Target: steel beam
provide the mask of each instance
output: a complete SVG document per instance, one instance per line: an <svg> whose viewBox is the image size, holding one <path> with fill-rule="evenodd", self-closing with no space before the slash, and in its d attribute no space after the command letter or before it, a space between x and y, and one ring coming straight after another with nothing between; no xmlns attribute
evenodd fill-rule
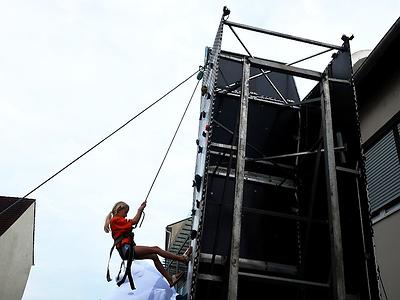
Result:
<svg viewBox="0 0 400 300"><path fill-rule="evenodd" d="M199 280L212 281L223 282L223 280L222 276L213 275L211 274L200 273L198 274L198 278ZM228 299L230 299L229 297Z"/></svg>
<svg viewBox="0 0 400 300"><path fill-rule="evenodd" d="M321 100L320 98L313 98L311 99L305 100L297 102L290 103L282 105L282 106L286 107L288 106L292 107L296 107L307 104L318 102L322 101Z"/></svg>
<svg viewBox="0 0 400 300"><path fill-rule="evenodd" d="M359 171L354 169L348 168L337 166L336 165L336 170L339 171L351 174L358 175L359 177L360 173Z"/></svg>
<svg viewBox="0 0 400 300"><path fill-rule="evenodd" d="M240 268L253 270L260 271L264 271L284 274L291 275L297 275L298 271L297 266L277 263L273 262L269 262L251 259L239 258L239 264ZM200 262L205 263L211 263L213 255L206 253L200 253ZM215 263L221 265L225 265L227 261L227 256L215 255Z"/></svg>
<svg viewBox="0 0 400 300"><path fill-rule="evenodd" d="M221 156L229 158L231 155L234 160L236 157L236 155L232 154L232 155L229 153L217 151L210 150L209 153L213 155Z"/></svg>
<svg viewBox="0 0 400 300"><path fill-rule="evenodd" d="M252 66L260 68L267 69L278 72L295 76L318 81L321 79L322 74L319 72L302 68L295 67L284 64L263 59L257 58L249 58L249 60Z"/></svg>
<svg viewBox="0 0 400 300"><path fill-rule="evenodd" d="M231 130L221 123L219 122L215 119L214 118L213 123L214 123L224 130L232 135L234 134L232 130ZM257 148L251 144L247 144L250 148L259 153L262 154L262 151ZM249 98L250 97L246 98L249 99ZM229 146L231 147L230 144Z"/></svg>
<svg viewBox="0 0 400 300"><path fill-rule="evenodd" d="M278 32L268 30L243 24L233 22L225 20L224 23L226 25L235 27L243 29L257 32L283 38L293 40L300 42L306 43L323 47L333 49L342 50L346 50L341 46L339 46L322 42L317 41L305 38L295 36Z"/></svg>
<svg viewBox="0 0 400 300"><path fill-rule="evenodd" d="M269 96L259 95L250 95L248 100L259 102L265 104L269 104L278 106L283 107L291 106L296 106L296 103L298 103L302 104L302 102L296 102L291 99L287 99L286 98L287 102L283 102L283 100L280 100ZM216 92L218 95L227 96L234 98L240 98L240 95L238 91L230 91L223 89L217 89Z"/></svg>
<svg viewBox="0 0 400 300"><path fill-rule="evenodd" d="M243 207L243 211L249 213L260 214L272 217L282 218L290 220L306 222L318 223L322 224L326 224L329 223L325 220L321 220L313 219L310 217L299 216L291 214L283 213L274 211L257 209L248 207Z"/></svg>
<svg viewBox="0 0 400 300"><path fill-rule="evenodd" d="M298 60L291 63L287 63L284 65L291 66L297 64L301 62L303 62L307 60L323 54L328 52L332 50L333 49L329 49L322 51L312 55ZM263 76L264 73L262 72L260 73L259 73L250 77L251 80L259 77ZM266 71L265 73L267 74L271 72L272 71Z"/></svg>
<svg viewBox="0 0 400 300"><path fill-rule="evenodd" d="M260 69L264 77L271 86L282 100L283 101L286 103L288 103L285 97L281 94L279 90L268 76L266 72L262 69ZM255 58L253 56L241 40L238 35L230 25L229 27L236 37L245 50L251 58Z"/></svg>
<svg viewBox="0 0 400 300"><path fill-rule="evenodd" d="M233 210L232 231L229 274L228 293L228 299L235 300L237 299L238 278L239 266L239 258L241 234L241 221L244 183L244 176L246 148L247 127L248 107L248 100L250 92L249 82L250 72L250 64L248 60L243 61L242 90L240 109L239 129L238 136L238 148L237 153L235 183L234 205Z"/></svg>
<svg viewBox="0 0 400 300"><path fill-rule="evenodd" d="M291 189L296 189L296 188L292 180L280 177L258 173L246 171L244 171L244 180L249 181L265 184ZM208 170L209 174L213 174L221 176L226 176L227 170L225 167L220 167L220 165L216 171L217 166L210 166ZM229 177L231 178L235 178L235 170L231 170Z"/></svg>
<svg viewBox="0 0 400 300"><path fill-rule="evenodd" d="M332 280L333 296L333 300L345 300L346 295L345 286L342 243L338 191L337 187L336 168L333 132L332 114L328 74L329 66L323 75L321 83L321 105L323 132L326 181L329 219L330 227L331 249Z"/></svg>
<svg viewBox="0 0 400 300"><path fill-rule="evenodd" d="M269 166L273 166L285 169L293 170L294 168L294 166L290 165L273 162L267 161L256 161L256 163L261 164L267 165ZM213 155L227 157L228 159L231 155L233 159L236 159L236 155L225 152L217 151L210 150L209 153Z"/></svg>
<svg viewBox="0 0 400 300"><path fill-rule="evenodd" d="M323 152L326 150L322 149L321 150L313 151L307 151L295 153L285 154L272 156L256 158L249 158L246 160L251 161L256 161L270 160L283 158L294 157L302 156L307 155L316 154L320 151ZM333 150L336 151L342 151L346 149L345 146L340 146L342 147L334 147Z"/></svg>
<svg viewBox="0 0 400 300"><path fill-rule="evenodd" d="M243 272L239 272L239 275L249 277L255 279L259 279L267 281L278 284L281 284L293 286L300 286L316 288L329 288L329 284L325 283L309 281L283 277L266 275L258 274ZM345 298L342 299L345 300Z"/></svg>
<svg viewBox="0 0 400 300"><path fill-rule="evenodd" d="M332 49L328 49L323 51L322 51L304 58L298 60L291 63L287 63L284 65L291 66L307 60L331 51L332 51ZM223 58L227 58L225 59L230 60L237 62L242 62L242 58L238 58L233 54L235 53L225 51L221 51L221 55L219 55ZM240 86L240 82L233 82L235 83L227 84L226 89L231 90L239 87ZM272 71L264 71L266 72L261 72L250 77L250 80L252 80L262 76L265 74L268 74Z"/></svg>
<svg viewBox="0 0 400 300"><path fill-rule="evenodd" d="M335 83L346 84L350 85L351 83L351 81L343 79L333 78L329 78L329 81Z"/></svg>
<svg viewBox="0 0 400 300"><path fill-rule="evenodd" d="M229 52L221 51L220 58L231 61L239 63L243 63L244 57L244 56L240 58L237 57L237 56L229 54Z"/></svg>
<svg viewBox="0 0 400 300"><path fill-rule="evenodd" d="M210 142L210 147L217 148L225 149L230 150L235 150L236 152L237 148L237 147L233 145L227 144L218 143L212 142L211 144Z"/></svg>

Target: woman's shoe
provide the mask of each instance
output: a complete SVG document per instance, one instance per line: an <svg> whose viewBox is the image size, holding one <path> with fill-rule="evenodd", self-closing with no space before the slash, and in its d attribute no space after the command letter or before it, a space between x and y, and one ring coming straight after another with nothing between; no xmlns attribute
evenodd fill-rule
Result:
<svg viewBox="0 0 400 300"><path fill-rule="evenodd" d="M175 286L183 277L184 273L183 272L179 272L179 273L172 275L172 283L170 285L171 288Z"/></svg>

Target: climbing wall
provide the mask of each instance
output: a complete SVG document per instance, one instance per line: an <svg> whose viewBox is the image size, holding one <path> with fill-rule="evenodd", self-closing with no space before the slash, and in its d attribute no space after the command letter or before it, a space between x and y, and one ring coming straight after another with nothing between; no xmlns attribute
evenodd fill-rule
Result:
<svg viewBox="0 0 400 300"><path fill-rule="evenodd" d="M287 64L220 50L224 20L223 15L213 48L207 48L200 111L197 161L194 180L193 223L191 236L194 253L188 269L187 291L190 299L247 299L252 292L269 299L378 299L379 295L366 190L364 164L360 144L357 105L352 78L349 40L344 37L342 46L337 46L331 62L322 73L291 67ZM300 101L293 76L315 80L316 85L304 100Z"/></svg>
<svg viewBox="0 0 400 300"><path fill-rule="evenodd" d="M199 122L198 138L196 141L198 148L195 171L195 177L193 181L193 204L192 215L193 219L191 235L192 240L191 245L193 249L192 260L189 264L187 275L187 290L191 295L195 294L198 277L198 271L200 256L200 250L205 208L205 200L207 185L207 176L203 176L208 173L209 157L208 149L211 136L211 126L213 118L213 106L216 94L214 92L217 79L217 75L219 67L219 58L222 40L224 15L223 14L218 28L214 43L212 48L206 48L204 67L204 74L201 92L201 96Z"/></svg>

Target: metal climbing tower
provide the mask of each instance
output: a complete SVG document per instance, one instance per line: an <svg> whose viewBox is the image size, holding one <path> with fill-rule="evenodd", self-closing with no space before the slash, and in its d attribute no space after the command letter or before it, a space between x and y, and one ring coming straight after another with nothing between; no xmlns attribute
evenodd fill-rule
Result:
<svg viewBox="0 0 400 300"><path fill-rule="evenodd" d="M188 268L187 288L189 299L247 299L246 295L255 293L269 299L379 299L379 295L366 188L364 161L361 146L357 104L353 81L349 37L342 36L343 44L339 46L227 21L229 10L225 7L213 46L206 51L197 144L198 150L194 184L191 241L194 252ZM293 63L285 63L254 57L237 35L235 27L325 48L321 52ZM295 64L328 51L334 52L331 61L323 72L296 67ZM223 30L228 25L246 51L245 55L220 50ZM298 95L294 77L306 78L315 81L315 86L303 100Z"/></svg>

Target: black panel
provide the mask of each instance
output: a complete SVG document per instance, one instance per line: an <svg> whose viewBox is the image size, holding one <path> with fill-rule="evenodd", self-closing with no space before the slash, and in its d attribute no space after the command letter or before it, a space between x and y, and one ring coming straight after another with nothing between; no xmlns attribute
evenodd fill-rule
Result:
<svg viewBox="0 0 400 300"><path fill-rule="evenodd" d="M258 268L244 262L238 271L256 274L258 278L239 275L238 299L249 299L249 293L254 291L264 299L332 299L331 279L331 243L329 227L326 173L321 125L322 115L319 101L293 108L285 105L275 89L261 76L251 81L247 128L247 142L241 235L240 258L254 263ZM336 151L336 165L351 171L337 171L344 262L346 293L358 299L367 299L370 292L373 299L378 299L377 280L365 182L365 171L361 154L357 108L351 78L350 52L344 51L337 54L328 68L330 78L346 80L350 82L331 82L330 86L335 147L345 145L345 150ZM196 299L226 299L227 293L235 179L226 175L227 171L235 175L236 151L215 144L237 146L242 69L242 63L221 58L214 103L208 154L208 174L204 174L207 184L200 253L217 257L214 263L204 260L199 263L199 273L217 276L222 281L197 279ZM273 72L268 75L285 98L299 102L299 99L293 77ZM307 99L321 97L318 84L309 94ZM239 59L244 59L240 54L227 53ZM259 70L251 67L251 75L258 74ZM278 155L287 157L264 159ZM306 152L296 157L296 152ZM219 255L223 257L223 263L218 259ZM360 175L356 175L356 169L360 170Z"/></svg>

